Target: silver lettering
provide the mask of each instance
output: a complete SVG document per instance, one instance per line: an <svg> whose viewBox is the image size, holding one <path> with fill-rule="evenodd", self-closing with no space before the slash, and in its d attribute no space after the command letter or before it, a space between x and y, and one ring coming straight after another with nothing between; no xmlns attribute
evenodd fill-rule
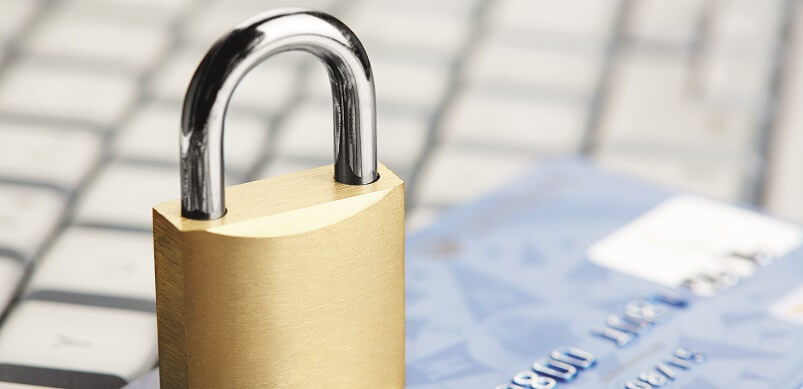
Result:
<svg viewBox="0 0 803 389"><path fill-rule="evenodd" d="M680 368L684 370L687 370L691 368L691 364L687 361L673 356L673 357L669 358L666 362L667 363Z"/></svg>
<svg viewBox="0 0 803 389"><path fill-rule="evenodd" d="M552 377L564 381L570 381L575 377L577 370L574 366L564 362L543 358L534 362L532 366L532 370L538 373Z"/></svg>
<svg viewBox="0 0 803 389"><path fill-rule="evenodd" d="M636 335L646 328L650 326L650 324L645 322L634 323L633 321L627 321L619 317L614 315L609 315L606 321L607 326L622 331L630 333Z"/></svg>
<svg viewBox="0 0 803 389"><path fill-rule="evenodd" d="M635 321L636 323L640 322L644 322L652 324L657 323L663 320L668 312L666 308L655 305L645 300L635 300L627 304L624 311L626 319Z"/></svg>
<svg viewBox="0 0 803 389"><path fill-rule="evenodd" d="M675 357L680 358L684 360L697 362L698 363L704 361L705 357L703 354L687 349L683 347L679 347L675 349L674 354Z"/></svg>
<svg viewBox="0 0 803 389"><path fill-rule="evenodd" d="M669 379L674 381L677 377L676 373L664 363L658 363L660 364L656 365L656 369L663 374Z"/></svg>
<svg viewBox="0 0 803 389"><path fill-rule="evenodd" d="M529 371L523 371L516 374L513 379L513 384L521 385L525 388L538 389L549 389L553 388L556 384L555 380L549 377L539 376L535 372Z"/></svg>
<svg viewBox="0 0 803 389"><path fill-rule="evenodd" d="M660 387L667 383L667 378L661 374L651 371L646 371L639 374L639 379L653 386Z"/></svg>
<svg viewBox="0 0 803 389"><path fill-rule="evenodd" d="M597 336L613 341L616 345L621 347L626 345L633 341L636 335L612 328L608 327L596 327L591 330L593 335Z"/></svg>
<svg viewBox="0 0 803 389"><path fill-rule="evenodd" d="M650 300L664 304L669 305L676 308L684 308L688 306L688 301L675 292L661 292L663 293L656 294L650 297Z"/></svg>
<svg viewBox="0 0 803 389"><path fill-rule="evenodd" d="M583 369L587 368L593 365L596 360L594 355L581 349L574 347L563 347L552 351L550 355L552 359L570 364L578 368Z"/></svg>
<svg viewBox="0 0 803 389"><path fill-rule="evenodd" d="M626 389L652 389L652 386L644 382L640 381L628 381L625 386Z"/></svg>

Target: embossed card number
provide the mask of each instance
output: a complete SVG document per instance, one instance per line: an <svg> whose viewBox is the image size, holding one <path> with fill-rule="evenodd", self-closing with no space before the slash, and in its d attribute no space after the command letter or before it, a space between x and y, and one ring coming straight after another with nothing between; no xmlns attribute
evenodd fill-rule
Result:
<svg viewBox="0 0 803 389"><path fill-rule="evenodd" d="M588 352L575 347L563 347L552 351L549 358L543 358L535 361L531 367L532 370L521 371L514 376L511 383L496 386L495 389L552 389L557 383L556 379L562 381L569 381L575 378L578 371L593 366L596 361L595 356Z"/></svg>
<svg viewBox="0 0 803 389"><path fill-rule="evenodd" d="M667 292L654 294L646 299L639 299L629 302L624 308L623 316L610 315L604 327L595 327L590 331L594 335L611 341L618 346L625 346L633 341L637 336L650 327L667 319L668 312L667 307L682 309L687 307L689 301L674 293ZM565 382L573 380L579 372L593 366L596 362L596 357L591 353L576 347L562 347L552 351L549 358L543 358L535 361L529 370L519 372L511 379L511 383L499 385L493 389L549 389L555 387L558 381Z"/></svg>
<svg viewBox="0 0 803 389"><path fill-rule="evenodd" d="M679 370L688 370L705 360L705 356L701 353L682 347L678 347L667 359L655 365L654 370L642 371L636 379L626 382L625 389L651 389L663 386L669 382L677 379Z"/></svg>

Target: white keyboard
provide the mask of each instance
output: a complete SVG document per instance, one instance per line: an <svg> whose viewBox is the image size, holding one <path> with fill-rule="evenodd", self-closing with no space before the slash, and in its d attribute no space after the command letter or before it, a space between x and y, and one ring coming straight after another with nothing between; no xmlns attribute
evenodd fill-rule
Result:
<svg viewBox="0 0 803 389"><path fill-rule="evenodd" d="M195 67L211 43L236 23L260 11L279 6L295 5L326 10L342 18L362 39L373 63L378 97L379 157L408 183L408 228L419 228L448 207L491 190L541 158L583 155L616 170L662 184L727 200L752 203L784 217L803 221L803 130L803 6L796 0L300 0L291 2L272 0L1 0L0 5L0 312L0 388L118 388L157 365L150 209L157 202L178 197L178 127L182 96ZM227 185L331 163L331 106L325 69L306 55L289 53L270 60L249 74L236 92L229 113L226 140Z"/></svg>

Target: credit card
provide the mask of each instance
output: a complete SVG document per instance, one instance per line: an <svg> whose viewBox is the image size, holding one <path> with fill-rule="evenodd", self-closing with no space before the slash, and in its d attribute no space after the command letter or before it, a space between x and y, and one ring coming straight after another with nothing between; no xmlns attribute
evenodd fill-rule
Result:
<svg viewBox="0 0 803 389"><path fill-rule="evenodd" d="M560 160L544 163L494 195L452 211L431 227L408 237L406 252L406 317L407 387L414 389L457 388L519 389L524 388L803 388L803 252L800 248L803 233L798 225L696 195L681 194L604 171L584 161Z"/></svg>

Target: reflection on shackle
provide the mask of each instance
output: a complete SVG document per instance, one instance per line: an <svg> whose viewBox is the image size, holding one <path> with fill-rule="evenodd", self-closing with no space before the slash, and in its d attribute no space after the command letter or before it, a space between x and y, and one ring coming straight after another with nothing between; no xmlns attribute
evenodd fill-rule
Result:
<svg viewBox="0 0 803 389"><path fill-rule="evenodd" d="M329 73L332 90L334 113L334 146L335 166L334 177L338 182L351 185L365 185L377 180L375 94L373 76L368 58L359 40L343 23L331 16L320 12L297 9L282 9L261 14L242 23L212 46L197 68L186 93L182 114L180 139L182 216L194 219L208 220L220 218L225 214L223 152L223 128L227 106L236 86L248 71L267 58L280 52L296 50L309 52L321 59Z"/></svg>

